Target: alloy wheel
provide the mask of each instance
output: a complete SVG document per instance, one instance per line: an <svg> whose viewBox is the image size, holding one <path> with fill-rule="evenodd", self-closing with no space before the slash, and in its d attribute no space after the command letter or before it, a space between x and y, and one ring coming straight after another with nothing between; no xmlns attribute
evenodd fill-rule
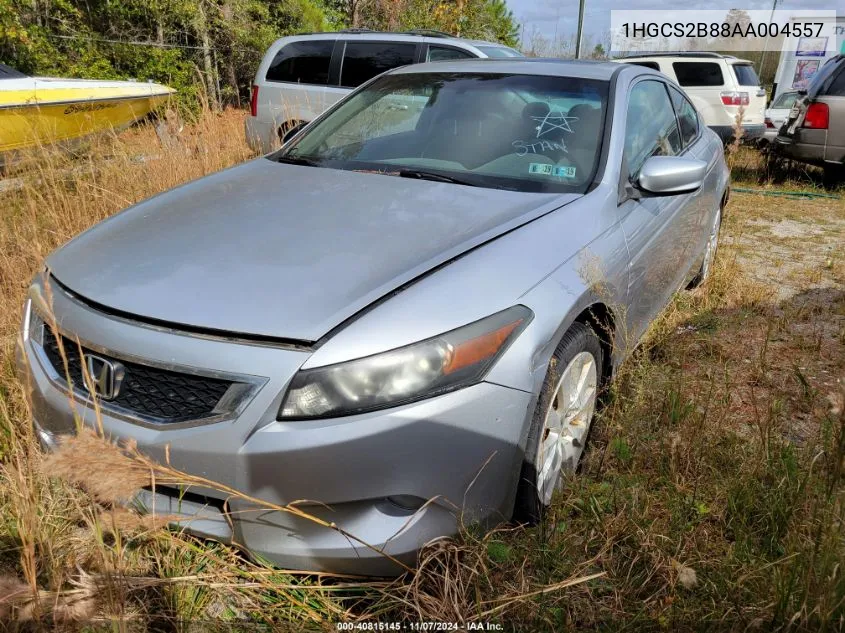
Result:
<svg viewBox="0 0 845 633"><path fill-rule="evenodd" d="M711 230L711 231L706 250L701 275L702 279L706 279L709 277L711 269L718 247L719 233L721 221L721 209L717 211L714 225Z"/></svg>
<svg viewBox="0 0 845 633"><path fill-rule="evenodd" d="M537 495L543 505L548 506L561 478L561 471L574 472L581 456L595 409L598 380L597 362L590 352L582 351L571 360L562 373L546 415L539 449L537 475Z"/></svg>

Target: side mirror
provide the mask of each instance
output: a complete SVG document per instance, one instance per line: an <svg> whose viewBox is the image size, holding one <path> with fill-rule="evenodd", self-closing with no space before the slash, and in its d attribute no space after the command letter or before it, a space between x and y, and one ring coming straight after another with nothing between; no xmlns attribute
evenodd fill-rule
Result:
<svg viewBox="0 0 845 633"><path fill-rule="evenodd" d="M307 122L300 122L284 131L282 138L282 143L283 145L287 142L307 125Z"/></svg>
<svg viewBox="0 0 845 633"><path fill-rule="evenodd" d="M655 156L646 160L639 173L636 185L642 190L653 194L666 195L674 195L694 191L700 188L706 173L707 163L700 160L675 156Z"/></svg>

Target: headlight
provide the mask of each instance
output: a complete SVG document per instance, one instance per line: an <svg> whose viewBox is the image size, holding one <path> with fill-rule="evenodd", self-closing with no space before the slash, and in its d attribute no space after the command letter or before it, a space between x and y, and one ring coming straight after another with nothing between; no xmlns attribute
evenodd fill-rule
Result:
<svg viewBox="0 0 845 633"><path fill-rule="evenodd" d="M349 415L398 405L461 388L480 381L488 370L530 321L533 315L529 309L520 305L436 337L404 347L356 360L298 372L291 382L277 417L281 420L313 419Z"/></svg>

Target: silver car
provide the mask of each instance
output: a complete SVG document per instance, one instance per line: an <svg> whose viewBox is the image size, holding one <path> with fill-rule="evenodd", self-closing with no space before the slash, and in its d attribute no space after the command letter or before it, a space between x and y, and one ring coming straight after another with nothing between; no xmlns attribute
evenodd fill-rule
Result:
<svg viewBox="0 0 845 633"><path fill-rule="evenodd" d="M647 68L611 63L483 60L422 64L393 70L367 83L296 134L280 151L204 178L147 200L92 228L53 253L30 287L19 354L21 379L32 385L32 410L39 435L47 447L74 428L74 409L87 425L97 424L92 398L99 399L103 428L113 438L134 438L144 451L183 469L276 504L299 501L311 511L408 565L425 542L457 532L460 525L539 520L555 489L578 466L600 392L623 357L678 289L707 279L715 253L729 179L720 142L672 80ZM265 511L206 489L184 493L159 487L141 497L148 508L182 515L192 532L238 544L284 567L380 575L400 571L394 561L337 532L288 513ZM67 372L58 346L61 338L67 357Z"/></svg>
<svg viewBox="0 0 845 633"><path fill-rule="evenodd" d="M791 109L800 95L797 91L792 91L783 93L776 98L765 111L765 121L766 129L763 136L759 140L759 145L762 147L774 142L780 129L789 117L789 114Z"/></svg>

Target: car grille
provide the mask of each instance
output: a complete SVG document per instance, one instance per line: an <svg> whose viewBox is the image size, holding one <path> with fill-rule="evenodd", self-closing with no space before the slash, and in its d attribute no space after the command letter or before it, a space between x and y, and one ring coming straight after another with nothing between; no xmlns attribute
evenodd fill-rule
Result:
<svg viewBox="0 0 845 633"><path fill-rule="evenodd" d="M127 361L89 350L83 347L83 353L93 353L103 359L120 362L125 368L124 377L117 397L102 406L117 407L129 413L151 419L160 423L171 423L211 416L225 394L234 383L230 381L176 372ZM59 376L64 377L69 376L71 384L78 390L87 391L85 386L79 344L62 335L62 344L67 362L66 372L57 337L46 324L43 329L43 349L48 360Z"/></svg>

